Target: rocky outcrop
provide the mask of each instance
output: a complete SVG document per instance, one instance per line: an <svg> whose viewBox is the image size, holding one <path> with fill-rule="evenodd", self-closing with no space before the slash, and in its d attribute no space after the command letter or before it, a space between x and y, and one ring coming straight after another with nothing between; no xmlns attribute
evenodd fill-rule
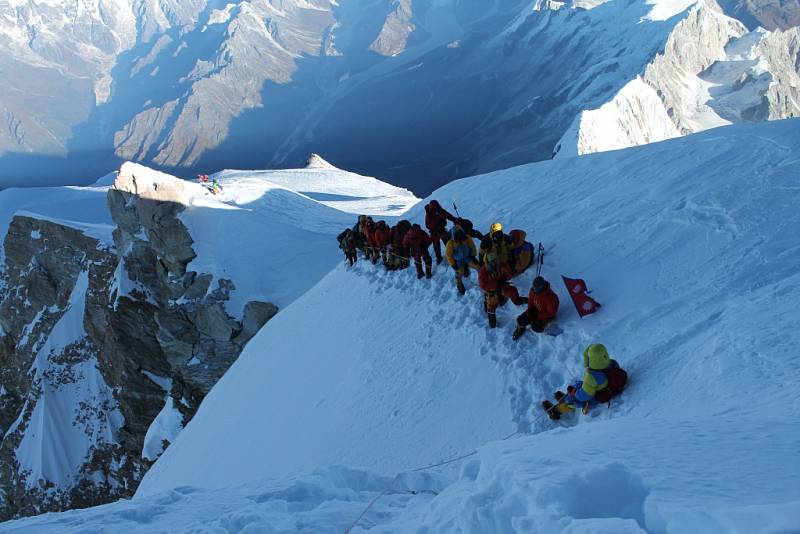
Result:
<svg viewBox="0 0 800 534"><path fill-rule="evenodd" d="M117 227L101 236L65 222L43 220L30 216L14 216L5 239L5 259L0 280L0 436L0 520L49 511L88 506L132 495L144 473L180 427L190 420L207 392L235 360L247 342L278 310L269 302L248 302L239 318L230 316L224 306L237 282L190 270L194 240L179 216L186 209L184 183L176 179L137 182L136 176L121 174L108 194L108 205ZM161 427L166 416L174 423L169 433Z"/></svg>
<svg viewBox="0 0 800 534"><path fill-rule="evenodd" d="M775 31L764 38L758 45L758 50L762 56L771 67L770 71L774 78L770 84L765 96L770 120L791 117L800 117L800 28L795 27L785 31Z"/></svg>
<svg viewBox="0 0 800 534"><path fill-rule="evenodd" d="M386 19L380 33L370 46L370 50L385 56L395 56L401 53L405 50L407 42L411 34L415 30L415 26L412 22L412 0L393 0L393 10Z"/></svg>

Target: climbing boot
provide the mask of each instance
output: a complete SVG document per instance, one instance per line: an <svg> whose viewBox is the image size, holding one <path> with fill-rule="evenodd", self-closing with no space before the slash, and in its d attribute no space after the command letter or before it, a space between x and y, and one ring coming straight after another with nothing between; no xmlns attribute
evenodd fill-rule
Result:
<svg viewBox="0 0 800 534"><path fill-rule="evenodd" d="M512 335L512 339L515 340L519 339L525 332L526 328L526 327L519 325L518 324Z"/></svg>
<svg viewBox="0 0 800 534"><path fill-rule="evenodd" d="M430 264L426 264L425 275L427 279L433 278L432 277L432 265Z"/></svg>
<svg viewBox="0 0 800 534"><path fill-rule="evenodd" d="M417 263L415 264L417 273L417 278L420 279L424 276L424 274L421 263Z"/></svg>
<svg viewBox="0 0 800 534"><path fill-rule="evenodd" d="M542 407L545 411L549 418L553 420L559 420L561 414L550 401L546 400L542 402Z"/></svg>
<svg viewBox="0 0 800 534"><path fill-rule="evenodd" d="M497 324L497 318L495 313L488 313L488 319L490 328L496 328Z"/></svg>
<svg viewBox="0 0 800 534"><path fill-rule="evenodd" d="M460 295L464 295L466 291L466 289L461 279L460 278L456 280L456 282L457 288Z"/></svg>

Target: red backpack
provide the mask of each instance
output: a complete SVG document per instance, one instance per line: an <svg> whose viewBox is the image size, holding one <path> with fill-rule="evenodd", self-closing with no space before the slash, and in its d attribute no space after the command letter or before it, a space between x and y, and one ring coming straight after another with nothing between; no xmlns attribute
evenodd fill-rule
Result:
<svg viewBox="0 0 800 534"><path fill-rule="evenodd" d="M599 403L607 403L615 396L621 394L626 385L628 377L627 372L619 366L606 372L607 382L607 387L596 392L594 398Z"/></svg>

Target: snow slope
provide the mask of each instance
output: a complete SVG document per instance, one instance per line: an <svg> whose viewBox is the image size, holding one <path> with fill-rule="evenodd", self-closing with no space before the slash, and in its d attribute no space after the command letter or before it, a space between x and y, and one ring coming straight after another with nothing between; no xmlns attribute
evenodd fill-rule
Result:
<svg viewBox="0 0 800 534"><path fill-rule="evenodd" d="M339 267L265 326L208 396L195 418L147 475L135 499L98 509L5 524L0 531L18 532L54 529L71 532L113 524L143 531L206 529L341 532L386 489L358 526L382 532L553 532L659 532L790 531L798 525L800 402L791 394L797 334L800 250L797 244L800 122L793 120L760 125L734 126L642 147L529 165L451 183L433 195L446 205L453 201L482 228L499 219L509 228L522 227L549 248L544 272L562 298L559 338L527 335L512 343L513 306L505 306L497 330L487 330L477 290L471 286L464 298L457 298L448 270L439 268L432 281L416 281L411 272L386 273L362 262L352 269ZM529 411L531 404L579 374L581 349L600 340L631 373L631 388L612 406L558 426ZM584 276L603 307L599 314L579 319L557 277ZM477 453L447 468L410 471L477 449ZM422 211L416 207L408 216L418 221ZM525 274L519 285L526 288L533 275ZM518 430L522 434L486 445Z"/></svg>

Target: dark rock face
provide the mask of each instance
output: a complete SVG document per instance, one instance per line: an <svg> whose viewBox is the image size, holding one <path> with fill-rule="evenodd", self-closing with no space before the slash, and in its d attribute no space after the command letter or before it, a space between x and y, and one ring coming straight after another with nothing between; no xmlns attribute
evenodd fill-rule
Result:
<svg viewBox="0 0 800 534"><path fill-rule="evenodd" d="M245 344L278 311L276 306L263 302L248 302L241 318L228 316L224 305L236 282L187 270L195 255L192 236L177 216L186 208L178 201L180 182L159 191L138 191L131 179L121 178L108 194L108 204L116 225L111 240L88 236L80 229L27 216L15 216L5 239L5 260L0 277L0 437L0 520L45 512L96 505L132 495L154 457L143 453L148 439L156 441L156 456L169 436L148 437L148 430L167 404L177 411L184 426L193 416L205 395L239 355Z"/></svg>

